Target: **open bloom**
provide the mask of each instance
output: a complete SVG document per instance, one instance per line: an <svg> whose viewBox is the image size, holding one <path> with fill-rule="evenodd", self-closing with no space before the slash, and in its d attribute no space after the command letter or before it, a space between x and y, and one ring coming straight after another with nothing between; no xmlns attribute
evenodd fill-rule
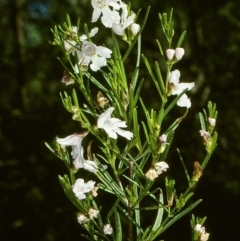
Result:
<svg viewBox="0 0 240 241"><path fill-rule="evenodd" d="M85 192L86 193L87 193L94 189L94 186L95 182L93 181L88 181L86 184L83 179L77 179L73 185L72 188L73 191L77 197L77 198L81 200L86 198Z"/></svg>
<svg viewBox="0 0 240 241"><path fill-rule="evenodd" d="M91 2L94 9L92 17L92 22L96 22L99 18L102 13L102 15L101 20L104 26L110 28L112 27L113 23L119 23L120 21L120 16L118 12L115 10L119 10L121 7L121 6L118 2L120 1L118 0L92 0Z"/></svg>
<svg viewBox="0 0 240 241"><path fill-rule="evenodd" d="M56 141L62 146L67 147L65 146L70 146L72 147L72 151L71 154L73 158L73 163L76 169L78 169L82 168L91 172L95 172L97 170L97 166L94 161L86 160L84 158L83 153L84 155L84 150L81 144L83 139L86 135L86 133L82 133L84 134L75 134L68 136L65 138L57 138Z"/></svg>
<svg viewBox="0 0 240 241"><path fill-rule="evenodd" d="M129 131L126 131L119 128L123 128L127 127L126 122L121 120L117 118L111 118L111 115L114 109L114 107L110 107L103 113L99 116L97 123L97 127L105 130L109 137L115 139L117 139L117 134L122 136L129 140L132 139L133 135L133 133Z"/></svg>
<svg viewBox="0 0 240 241"><path fill-rule="evenodd" d="M96 71L100 69L101 67L106 66L107 62L106 59L111 57L111 55L112 51L109 49L105 47L101 46L97 46L94 44L88 41L83 41L82 44L81 49L75 48L74 53L75 54L76 53L78 58L79 64L78 62L79 65L88 66L91 61L90 68L94 71Z"/></svg>
<svg viewBox="0 0 240 241"><path fill-rule="evenodd" d="M179 83L180 73L180 71L179 70L175 70L170 73L168 81L169 81L169 86L168 95L178 95L182 93L185 89L190 90L195 86L194 82L188 83ZM181 107L187 107L187 108L191 107L191 103L189 98L188 98L186 94L183 94L179 100L178 99L177 105Z"/></svg>
<svg viewBox="0 0 240 241"><path fill-rule="evenodd" d="M130 14L132 15L128 16L128 12L127 5L123 3L121 3L122 7L122 10L121 19L119 23L114 22L112 26L113 31L118 35L123 36L125 33L125 29L130 26L130 25L134 23L135 14Z"/></svg>
<svg viewBox="0 0 240 241"><path fill-rule="evenodd" d="M162 161L160 162L155 163L155 165L154 166L159 176L163 171L167 171L167 170L169 167L167 163Z"/></svg>

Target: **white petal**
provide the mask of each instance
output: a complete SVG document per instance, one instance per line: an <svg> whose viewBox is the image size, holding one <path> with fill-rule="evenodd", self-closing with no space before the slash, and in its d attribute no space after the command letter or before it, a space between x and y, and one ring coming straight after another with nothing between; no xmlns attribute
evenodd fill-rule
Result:
<svg viewBox="0 0 240 241"><path fill-rule="evenodd" d="M120 21L120 17L119 13L115 11L112 11L108 8L110 7L106 7L102 9L103 16L102 14L101 20L104 26L110 28L112 27L113 23L118 24Z"/></svg>
<svg viewBox="0 0 240 241"><path fill-rule="evenodd" d="M124 29L121 24L113 24L112 27L112 31L113 29L114 33L120 36L123 36L125 32L124 33Z"/></svg>
<svg viewBox="0 0 240 241"><path fill-rule="evenodd" d="M97 166L95 162L94 161L86 160L85 161L83 168L88 171L94 173L97 171Z"/></svg>
<svg viewBox="0 0 240 241"><path fill-rule="evenodd" d="M177 84L179 83L180 73L180 71L176 69L177 70L175 70L170 73L169 80L170 83Z"/></svg>
<svg viewBox="0 0 240 241"><path fill-rule="evenodd" d="M119 128L117 128L113 130L115 131L115 132L129 140L131 140L133 137L133 133L132 132L123 130Z"/></svg>
<svg viewBox="0 0 240 241"><path fill-rule="evenodd" d="M191 102L189 98L188 98L186 94L183 94L179 100L177 101L177 105L181 107L185 107L190 108L191 106Z"/></svg>
<svg viewBox="0 0 240 241"><path fill-rule="evenodd" d="M189 83L182 83L174 85L174 87L172 89L172 95L174 95L182 93L185 89L190 90L195 86L195 83L193 82Z"/></svg>
<svg viewBox="0 0 240 241"><path fill-rule="evenodd" d="M94 8L93 14L92 17L92 22L96 22L97 21L101 14L101 10L97 8Z"/></svg>
<svg viewBox="0 0 240 241"><path fill-rule="evenodd" d="M113 52L109 49L105 47L101 46L97 46L96 49L96 53L101 56L106 58L110 58L112 53Z"/></svg>
<svg viewBox="0 0 240 241"><path fill-rule="evenodd" d="M65 138L56 138L56 141L61 145L66 146L70 146L81 145L82 139L84 136L81 138L80 135L82 134L77 135L79 134L74 134L70 135Z"/></svg>
<svg viewBox="0 0 240 241"><path fill-rule="evenodd" d="M104 129L110 138L117 139L117 135L115 131L114 132L112 128L104 127Z"/></svg>
<svg viewBox="0 0 240 241"><path fill-rule="evenodd" d="M95 36L97 34L98 30L98 28L96 27L92 29L89 34L91 38L92 37Z"/></svg>
<svg viewBox="0 0 240 241"><path fill-rule="evenodd" d="M111 107L109 108L103 113L99 116L97 123L98 128L103 128L105 124L106 120L109 120L114 109L114 107Z"/></svg>

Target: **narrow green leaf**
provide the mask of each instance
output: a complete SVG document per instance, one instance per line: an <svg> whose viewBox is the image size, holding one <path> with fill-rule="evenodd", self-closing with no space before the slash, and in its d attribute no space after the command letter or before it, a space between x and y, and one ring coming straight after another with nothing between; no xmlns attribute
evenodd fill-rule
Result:
<svg viewBox="0 0 240 241"><path fill-rule="evenodd" d="M198 205L202 200L200 199L195 202L190 206L174 217L163 227L160 227L155 234L154 237L155 238L165 231L167 229L179 219L185 215Z"/></svg>
<svg viewBox="0 0 240 241"><path fill-rule="evenodd" d="M202 114L202 113L199 112L199 119L200 121L201 129L206 131L206 126L204 118Z"/></svg>
<svg viewBox="0 0 240 241"><path fill-rule="evenodd" d="M177 44L177 47L181 47L183 41L186 34L186 31L183 31L181 35Z"/></svg>
<svg viewBox="0 0 240 241"><path fill-rule="evenodd" d="M155 220L152 230L155 231L160 227L162 221L163 213L164 210L163 207L159 207L156 219ZM163 203L163 194L161 189L160 190L159 200L162 205Z"/></svg>
<svg viewBox="0 0 240 241"><path fill-rule="evenodd" d="M122 241L122 231L121 222L119 214L115 208L115 226L116 232L115 241Z"/></svg>

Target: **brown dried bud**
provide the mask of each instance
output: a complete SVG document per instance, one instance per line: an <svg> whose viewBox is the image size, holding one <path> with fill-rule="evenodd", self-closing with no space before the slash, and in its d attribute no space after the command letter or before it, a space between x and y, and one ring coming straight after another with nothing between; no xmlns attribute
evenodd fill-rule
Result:
<svg viewBox="0 0 240 241"><path fill-rule="evenodd" d="M109 101L106 97L104 97L101 91L98 91L97 98L98 105L102 108L104 108L107 103L108 105Z"/></svg>
<svg viewBox="0 0 240 241"><path fill-rule="evenodd" d="M202 176L203 172L201 165L200 166L199 162L195 161L194 164L194 168L192 180L197 182L201 176Z"/></svg>

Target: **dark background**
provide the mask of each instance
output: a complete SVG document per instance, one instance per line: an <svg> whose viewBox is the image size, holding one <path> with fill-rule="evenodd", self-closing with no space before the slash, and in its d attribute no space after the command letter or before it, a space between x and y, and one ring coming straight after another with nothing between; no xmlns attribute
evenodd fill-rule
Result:
<svg viewBox="0 0 240 241"><path fill-rule="evenodd" d="M24 240L29 241L58 241L83 240L80 236L81 229L76 220L76 209L66 198L57 179L57 175L65 173L65 167L44 146L45 141L51 143L56 135L65 136L77 131L78 123L73 122L70 115L64 109L60 101L59 92L66 89L70 91L72 87L65 87L61 83L63 68L55 57L63 55L58 48L47 43L53 39L50 28L65 21L65 16L68 12L72 18L73 25L80 15L82 23L89 22L90 28L94 26L91 22L92 9L89 0L67 0L63 1L51 0L0 0L0 51L1 55L0 70L0 192L0 241ZM198 121L198 112L207 106L207 101L211 100L217 104L219 113L217 127L219 135L218 147L196 190L195 199L202 198L203 202L194 210L194 214L200 217L207 216L208 218L205 225L211 241L239 241L240 191L239 175L240 171L239 149L240 123L239 101L240 91L240 1L211 1L207 0L181 1L153 0L149 1L134 1L131 8L136 11L141 7L142 11L139 17L140 23L148 5L152 6L146 28L143 33L143 51L151 63L160 57L155 39L159 39L163 45L160 23L157 14L161 12L168 12L173 6L176 32L175 45L181 31L188 30L183 46L186 51L184 58L176 66L181 72L183 82L196 82L196 88L191 93L192 106L187 117L176 132L176 136L169 160L179 191L183 190L186 184L175 147L179 147L190 171L194 160L202 160L204 152L198 133L200 127ZM178 240L190 240L189 215L165 233L162 239L171 241ZM143 71L141 75L145 78L144 97L150 107L158 108L158 103L154 97L154 88L147 73ZM177 117L183 114L183 108L177 108L173 114ZM107 40L99 33L96 38L100 44ZM129 70L133 70L129 64Z"/></svg>

